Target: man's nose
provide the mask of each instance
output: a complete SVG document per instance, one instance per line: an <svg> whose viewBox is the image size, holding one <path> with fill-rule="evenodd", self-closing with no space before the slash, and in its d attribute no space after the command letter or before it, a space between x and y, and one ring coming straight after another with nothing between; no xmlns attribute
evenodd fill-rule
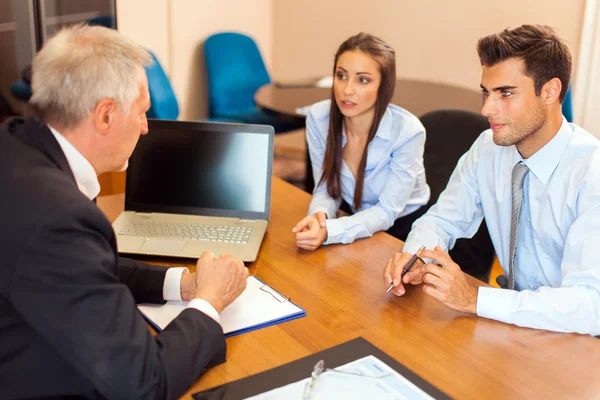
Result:
<svg viewBox="0 0 600 400"><path fill-rule="evenodd" d="M488 97L484 98L484 103L481 112L482 115L489 118L491 116L497 115L498 114L498 110L497 103L493 97L491 96L486 96Z"/></svg>

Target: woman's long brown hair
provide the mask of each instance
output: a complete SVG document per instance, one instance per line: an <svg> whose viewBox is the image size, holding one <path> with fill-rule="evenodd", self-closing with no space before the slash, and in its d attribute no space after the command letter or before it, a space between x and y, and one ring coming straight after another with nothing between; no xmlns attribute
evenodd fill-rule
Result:
<svg viewBox="0 0 600 400"><path fill-rule="evenodd" d="M365 171L369 144L373 139L388 105L391 101L394 92L396 80L395 51L381 39L366 33L360 33L351 37L341 44L335 55L333 72L334 80L338 60L341 55L347 51L360 51L370 56L377 62L381 76L380 84L378 91L373 121L369 131L367 142L360 162L356 182L353 205L355 210L359 210L362 205L362 197ZM337 200L341 198L342 136L343 116L336 103L334 91L332 86L329 127L323 166L323 172L317 187L326 183L328 195Z"/></svg>

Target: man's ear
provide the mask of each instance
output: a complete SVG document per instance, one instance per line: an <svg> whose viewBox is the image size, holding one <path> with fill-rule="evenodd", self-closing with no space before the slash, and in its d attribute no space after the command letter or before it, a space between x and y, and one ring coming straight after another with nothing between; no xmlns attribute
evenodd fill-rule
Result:
<svg viewBox="0 0 600 400"><path fill-rule="evenodd" d="M562 88L562 83L559 78L555 77L550 80L543 85L541 93L541 96L545 104L549 105L556 102L559 102L561 92Z"/></svg>
<svg viewBox="0 0 600 400"><path fill-rule="evenodd" d="M115 113L117 106L114 100L109 98L104 98L98 102L93 112L94 122L96 129L99 134L103 135L107 134L114 123Z"/></svg>

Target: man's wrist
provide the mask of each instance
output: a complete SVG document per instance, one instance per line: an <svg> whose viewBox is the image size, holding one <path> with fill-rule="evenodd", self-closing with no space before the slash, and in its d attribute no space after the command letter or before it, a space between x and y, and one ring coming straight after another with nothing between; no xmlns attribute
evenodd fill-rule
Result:
<svg viewBox="0 0 600 400"><path fill-rule="evenodd" d="M181 299L185 301L189 301L193 299L193 295L195 291L195 276L191 274L186 270L181 274L180 291Z"/></svg>
<svg viewBox="0 0 600 400"><path fill-rule="evenodd" d="M193 298L195 299L199 299L203 300L207 302L220 314L222 311L224 307L223 305L223 301L222 301L211 296L201 292L202 291L196 291Z"/></svg>
<svg viewBox="0 0 600 400"><path fill-rule="evenodd" d="M475 287L474 285L474 299L471 304L469 309L468 312L472 314L477 315L477 307L479 291L479 287Z"/></svg>

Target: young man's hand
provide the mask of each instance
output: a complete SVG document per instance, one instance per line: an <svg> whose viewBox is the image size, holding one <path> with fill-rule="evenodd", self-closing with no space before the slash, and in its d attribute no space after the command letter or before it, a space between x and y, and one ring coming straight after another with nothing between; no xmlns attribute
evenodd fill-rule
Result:
<svg viewBox="0 0 600 400"><path fill-rule="evenodd" d="M431 259L440 265L430 263L423 265L423 281L424 285L423 289L426 294L439 300L447 306L457 311L474 314L477 313L478 288L469 283L467 276L456 263L454 263L448 253L443 251L440 247L436 246L435 250L424 250L419 254L424 258Z"/></svg>
<svg viewBox="0 0 600 400"><path fill-rule="evenodd" d="M388 260L383 272L383 281L388 288L391 283L393 283L392 293L398 296L402 296L405 292L404 284L410 283L416 285L421 283L424 273L422 268L424 265L420 258L415 262L407 274L402 278L401 276L404 268L409 261L413 256L413 254L406 252L402 253L396 253L393 257Z"/></svg>

